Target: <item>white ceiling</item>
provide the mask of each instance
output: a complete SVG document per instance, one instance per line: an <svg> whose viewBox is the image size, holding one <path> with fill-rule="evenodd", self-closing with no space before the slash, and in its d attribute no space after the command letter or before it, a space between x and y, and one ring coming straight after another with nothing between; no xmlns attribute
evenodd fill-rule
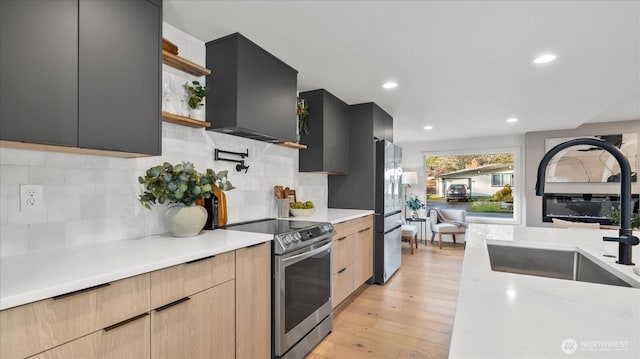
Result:
<svg viewBox="0 0 640 359"><path fill-rule="evenodd" d="M640 1L271 1L208 1L164 0L164 20L205 42L238 31L298 70L298 91L324 88L350 104L374 101L394 117L394 141L402 143L523 133L533 131L574 128L584 123L640 119ZM542 66L532 64L533 57L545 52L553 52L558 56L556 61ZM385 90L380 86L389 79L400 84L395 90ZM514 124L506 124L506 119L515 116L521 120ZM432 125L434 130L424 131L424 125Z"/></svg>

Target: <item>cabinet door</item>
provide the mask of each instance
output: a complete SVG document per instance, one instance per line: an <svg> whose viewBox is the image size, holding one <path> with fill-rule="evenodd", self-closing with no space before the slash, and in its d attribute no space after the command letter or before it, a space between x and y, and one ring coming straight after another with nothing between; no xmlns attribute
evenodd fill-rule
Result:
<svg viewBox="0 0 640 359"><path fill-rule="evenodd" d="M142 359L150 357L150 322L148 313L145 313L146 316L135 318L131 321L122 323L114 327L104 329L41 353L30 358L41 359L93 358L110 359Z"/></svg>
<svg viewBox="0 0 640 359"><path fill-rule="evenodd" d="M332 299L333 309L337 306L347 297L353 292L353 264L341 269L337 272L333 274L333 295Z"/></svg>
<svg viewBox="0 0 640 359"><path fill-rule="evenodd" d="M236 296L236 327L237 331L236 342L236 358L241 359L271 358L271 241L258 245L236 250L236 281L237 285Z"/></svg>
<svg viewBox="0 0 640 359"><path fill-rule="evenodd" d="M79 35L79 147L110 150L156 155L161 154L161 122L160 105L162 9L147 0L117 1L102 1L80 0Z"/></svg>
<svg viewBox="0 0 640 359"><path fill-rule="evenodd" d="M151 357L155 359L194 358L233 358L235 354L235 284L233 280L224 283L163 307L154 309L151 318Z"/></svg>
<svg viewBox="0 0 640 359"><path fill-rule="evenodd" d="M78 20L78 2L73 0L29 1L17 0L2 0L0 4L0 101L0 138L4 140L70 146L77 146L77 131L78 125L77 106Z"/></svg>
<svg viewBox="0 0 640 359"><path fill-rule="evenodd" d="M24 357L35 354L120 322L144 312L149 312L149 274L144 274L112 282L107 285L80 291L0 311L0 358Z"/></svg>
<svg viewBox="0 0 640 359"><path fill-rule="evenodd" d="M357 288L370 278L373 276L373 233L372 228L368 228L361 230L355 234L354 245L354 288Z"/></svg>
<svg viewBox="0 0 640 359"><path fill-rule="evenodd" d="M354 243L355 235L351 234L344 237L339 237L334 240L333 245L333 265L332 272L335 273L352 264L354 257Z"/></svg>

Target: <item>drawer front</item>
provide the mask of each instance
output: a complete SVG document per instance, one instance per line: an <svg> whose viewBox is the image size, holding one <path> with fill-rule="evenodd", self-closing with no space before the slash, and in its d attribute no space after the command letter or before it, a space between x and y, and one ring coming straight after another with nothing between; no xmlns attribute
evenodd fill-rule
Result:
<svg viewBox="0 0 640 359"><path fill-rule="evenodd" d="M344 222L338 223L333 225L336 231L334 238L339 238L347 236L352 233L350 221L346 221L348 222Z"/></svg>
<svg viewBox="0 0 640 359"><path fill-rule="evenodd" d="M373 276L373 231L371 227L358 232L355 236L354 243L354 289L358 288L367 280Z"/></svg>
<svg viewBox="0 0 640 359"><path fill-rule="evenodd" d="M41 359L95 358L110 359L141 359L150 358L150 318L147 312L147 315L123 324L114 328L106 330L101 330L36 355L30 358Z"/></svg>
<svg viewBox="0 0 640 359"><path fill-rule="evenodd" d="M24 357L38 353L143 313L149 311L149 275L145 274L109 283L110 284L53 298L5 310L0 313L0 357L7 358Z"/></svg>
<svg viewBox="0 0 640 359"><path fill-rule="evenodd" d="M353 292L353 265L344 268L333 274L333 295L332 299L333 307L334 308L338 305L348 296Z"/></svg>
<svg viewBox="0 0 640 359"><path fill-rule="evenodd" d="M353 263L354 243L354 235L349 235L345 237L336 238L333 243L333 265L332 272L335 273L340 270L352 264Z"/></svg>
<svg viewBox="0 0 640 359"><path fill-rule="evenodd" d="M233 251L194 261L193 261L156 271L151 273L151 308L156 308L174 301L199 292L232 279L235 277L235 256Z"/></svg>
<svg viewBox="0 0 640 359"><path fill-rule="evenodd" d="M364 229L371 228L373 227L373 217L374 216L370 215L369 216L363 217L353 220L353 226L354 232L357 232Z"/></svg>

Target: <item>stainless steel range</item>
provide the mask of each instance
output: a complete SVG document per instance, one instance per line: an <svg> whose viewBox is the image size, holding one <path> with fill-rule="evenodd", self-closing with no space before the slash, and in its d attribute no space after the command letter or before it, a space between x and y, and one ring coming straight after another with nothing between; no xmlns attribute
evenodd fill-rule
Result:
<svg viewBox="0 0 640 359"><path fill-rule="evenodd" d="M302 358L332 330L332 301L331 292L332 284L331 265L332 239L336 231L330 223L268 219L226 227L233 230L274 234L274 250L272 291L273 301L273 354L274 358L293 359Z"/></svg>

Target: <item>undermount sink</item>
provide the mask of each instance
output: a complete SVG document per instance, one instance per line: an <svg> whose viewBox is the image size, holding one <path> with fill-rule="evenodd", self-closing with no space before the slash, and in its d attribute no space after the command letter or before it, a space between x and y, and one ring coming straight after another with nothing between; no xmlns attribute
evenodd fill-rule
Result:
<svg viewBox="0 0 640 359"><path fill-rule="evenodd" d="M496 271L577 281L629 287L633 286L614 275L593 261L576 251L568 251L487 244L492 271Z"/></svg>

